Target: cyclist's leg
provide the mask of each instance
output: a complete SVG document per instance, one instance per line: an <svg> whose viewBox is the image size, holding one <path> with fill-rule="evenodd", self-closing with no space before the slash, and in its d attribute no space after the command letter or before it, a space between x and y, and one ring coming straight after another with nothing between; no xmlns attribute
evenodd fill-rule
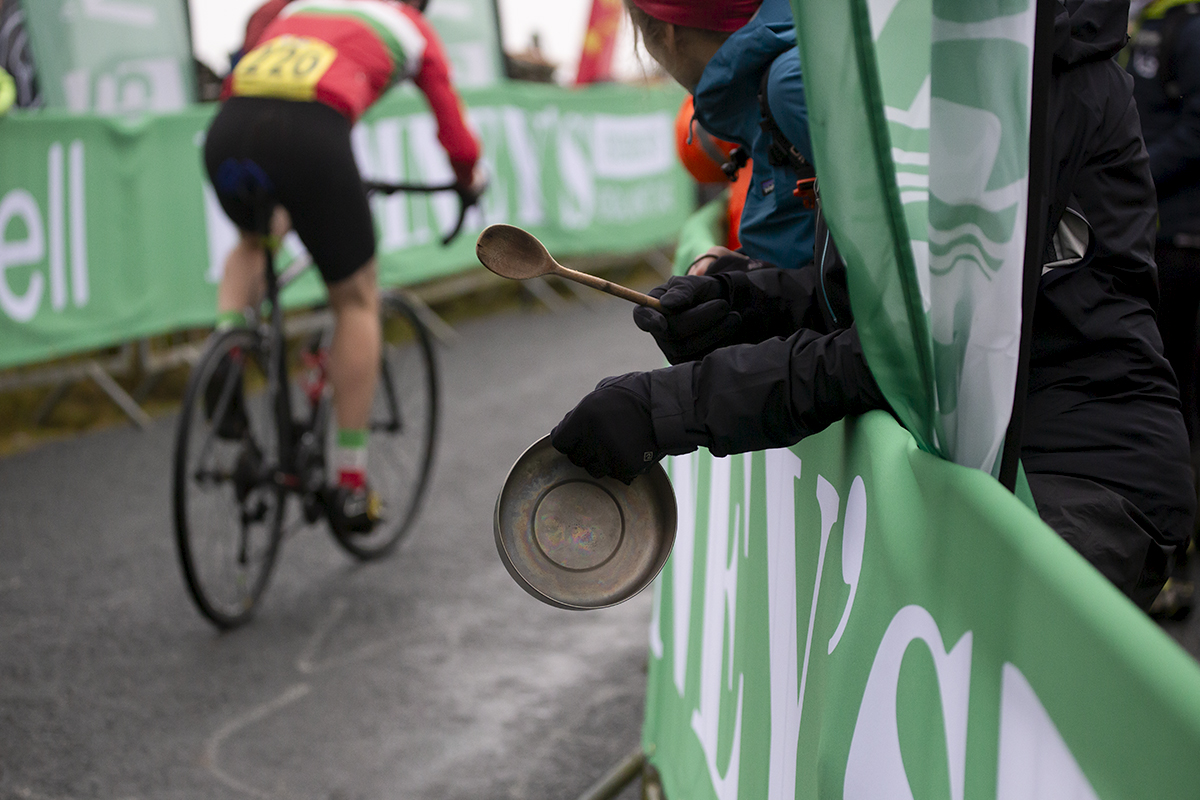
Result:
<svg viewBox="0 0 1200 800"><path fill-rule="evenodd" d="M342 513L352 506L368 507L370 495L365 484L366 433L379 360L379 306L375 264L375 231L371 211L353 152L350 122L335 110L319 103L285 103L274 110L288 123L280 128L277 139L287 141L287 153L262 153L276 159L264 167L273 182L279 203L288 210L292 226L312 256L329 291L329 299L336 321L328 368L333 392L339 443L346 442L335 450L332 476L337 483L329 504L334 525L347 532L369 531L373 523L370 515ZM343 470L351 480L338 480ZM362 468L342 470L360 464Z"/></svg>
<svg viewBox="0 0 1200 800"><path fill-rule="evenodd" d="M329 377L333 390L337 436L333 465L336 484L332 487L331 518L335 527L343 533L368 533L383 514L378 496L367 485L367 433L379 367L381 340L381 333L375 260L373 256L364 266L345 279L327 284L329 301L335 316L334 334L329 356Z"/></svg>
<svg viewBox="0 0 1200 800"><path fill-rule="evenodd" d="M264 298L266 289L265 276L265 257L263 236L240 229L238 242L226 257L217 295L218 322L228 322L236 315L243 315L247 308L257 308ZM282 237L291 227L290 217L282 207L276 207L272 221L272 232L275 237Z"/></svg>
<svg viewBox="0 0 1200 800"><path fill-rule="evenodd" d="M328 285L329 301L335 316L335 329L330 355L329 376L334 392L336 421L340 430L365 430L368 424L379 366L381 337L376 262L373 257L368 263L344 280Z"/></svg>

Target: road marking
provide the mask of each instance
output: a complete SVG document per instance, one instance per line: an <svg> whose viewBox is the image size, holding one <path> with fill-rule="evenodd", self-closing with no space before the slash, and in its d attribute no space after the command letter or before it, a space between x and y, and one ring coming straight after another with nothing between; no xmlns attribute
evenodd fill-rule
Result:
<svg viewBox="0 0 1200 800"><path fill-rule="evenodd" d="M268 800L274 795L254 788L236 779L222 770L219 763L220 750L224 741L239 731L264 719L307 695L311 689L309 685L302 683L291 686L278 697L264 703L220 727L205 743L202 762L208 772L220 782L233 789L264 800Z"/></svg>
<svg viewBox="0 0 1200 800"><path fill-rule="evenodd" d="M349 607L349 603L345 598L339 597L332 601L330 611L317 627L301 651L296 663L297 670L304 675L308 675L325 672L335 668L347 666L367 660L403 643L405 634L401 633L394 636L376 640L332 658L319 659L319 652L326 645L329 634L344 617Z"/></svg>
<svg viewBox="0 0 1200 800"><path fill-rule="evenodd" d="M336 624L344 616L349 604L343 597L336 597L332 602L330 612L316 629L299 655L296 666L300 674L311 674L316 668L313 661L325 639Z"/></svg>

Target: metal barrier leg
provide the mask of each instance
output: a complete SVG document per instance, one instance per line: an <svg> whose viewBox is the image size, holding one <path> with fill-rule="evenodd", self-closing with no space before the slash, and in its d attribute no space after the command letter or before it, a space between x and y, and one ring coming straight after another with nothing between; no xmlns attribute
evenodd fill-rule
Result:
<svg viewBox="0 0 1200 800"><path fill-rule="evenodd" d="M35 413L34 420L36 425L41 426L45 424L54 410L64 398L76 381L72 380L65 380L58 383L50 393L43 401Z"/></svg>
<svg viewBox="0 0 1200 800"><path fill-rule="evenodd" d="M184 365L192 365L198 360L203 351L204 343L188 342L169 347L161 352L154 352L149 339L143 339L138 343L137 352L143 377L139 385L132 394L133 399L140 405L150 394L169 369Z"/></svg>
<svg viewBox="0 0 1200 800"><path fill-rule="evenodd" d="M651 249L646 252L646 262L661 275L664 280L669 279L673 274L674 267L672 261L662 251L655 249Z"/></svg>
<svg viewBox="0 0 1200 800"><path fill-rule="evenodd" d="M590 309L595 309L608 299L612 299L607 295L601 294L595 290L570 281L564 282L568 288L584 306Z"/></svg>
<svg viewBox="0 0 1200 800"><path fill-rule="evenodd" d="M628 755L580 796L578 800L610 800L640 775L646 762L646 757L644 751L639 747Z"/></svg>
<svg viewBox="0 0 1200 800"><path fill-rule="evenodd" d="M453 327L439 316L423 299L413 292L402 289L401 294L410 303L418 317L426 326L438 341L445 345L451 345L459 339L459 334Z"/></svg>
<svg viewBox="0 0 1200 800"><path fill-rule="evenodd" d="M644 766L642 774L642 785L641 800L665 800L665 796L663 790L661 782L661 778L656 768L647 761Z"/></svg>
<svg viewBox="0 0 1200 800"><path fill-rule="evenodd" d="M548 307L554 313L565 313L569 308L566 300L543 278L537 277L523 281L522 286L538 300Z"/></svg>
<svg viewBox="0 0 1200 800"><path fill-rule="evenodd" d="M133 399L140 404L146 399L157 384L162 372L154 367L154 357L149 339L143 339L138 342L137 349L137 357L142 369L143 376L138 386L132 394Z"/></svg>
<svg viewBox="0 0 1200 800"><path fill-rule="evenodd" d="M103 368L97 361L88 361L86 367L87 374L112 401L124 412L137 427L144 429L150 425L151 419L138 405Z"/></svg>

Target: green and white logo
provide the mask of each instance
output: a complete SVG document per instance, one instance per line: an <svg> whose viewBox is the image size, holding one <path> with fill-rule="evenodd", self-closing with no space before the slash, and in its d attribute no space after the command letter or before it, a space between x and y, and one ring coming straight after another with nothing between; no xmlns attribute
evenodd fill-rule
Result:
<svg viewBox="0 0 1200 800"><path fill-rule="evenodd" d="M867 357L886 395L923 447L965 465L995 473L1011 409L1020 340L1020 304L1027 201L1029 112L1034 10L1030 0L886 0L817 6L796 0L796 11L813 126L814 146L827 216L849 264L851 297ZM858 96L843 91L847 82L824 62L841 48L859 49ZM829 35L840 13L847 39Z"/></svg>
<svg viewBox="0 0 1200 800"><path fill-rule="evenodd" d="M35 58L48 108L108 114L179 110L194 100L194 80L186 17L186 5L176 0L38 0L24 5Z"/></svg>
<svg viewBox="0 0 1200 800"><path fill-rule="evenodd" d="M962 464L994 472L1007 427L1020 344L1020 304L1027 201L1029 108L1034 11L1028 0L969 3L952 0L881 0L871 3L871 25L880 71L880 82L899 198L904 212L921 307L910 311L927 315L936 395L933 442L938 452Z"/></svg>

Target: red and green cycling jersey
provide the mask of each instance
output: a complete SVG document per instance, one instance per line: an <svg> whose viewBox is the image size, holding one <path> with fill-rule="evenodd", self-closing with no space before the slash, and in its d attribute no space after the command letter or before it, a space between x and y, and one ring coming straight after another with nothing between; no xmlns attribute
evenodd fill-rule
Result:
<svg viewBox="0 0 1200 800"><path fill-rule="evenodd" d="M256 96L320 102L337 110L354 123L390 86L409 78L426 95L438 125L438 137L460 179L469 181L471 170L479 156L479 145L465 123L460 102L452 86L447 58L434 30L417 10L395 0L269 0L250 18L242 57L224 83L222 98Z"/></svg>

